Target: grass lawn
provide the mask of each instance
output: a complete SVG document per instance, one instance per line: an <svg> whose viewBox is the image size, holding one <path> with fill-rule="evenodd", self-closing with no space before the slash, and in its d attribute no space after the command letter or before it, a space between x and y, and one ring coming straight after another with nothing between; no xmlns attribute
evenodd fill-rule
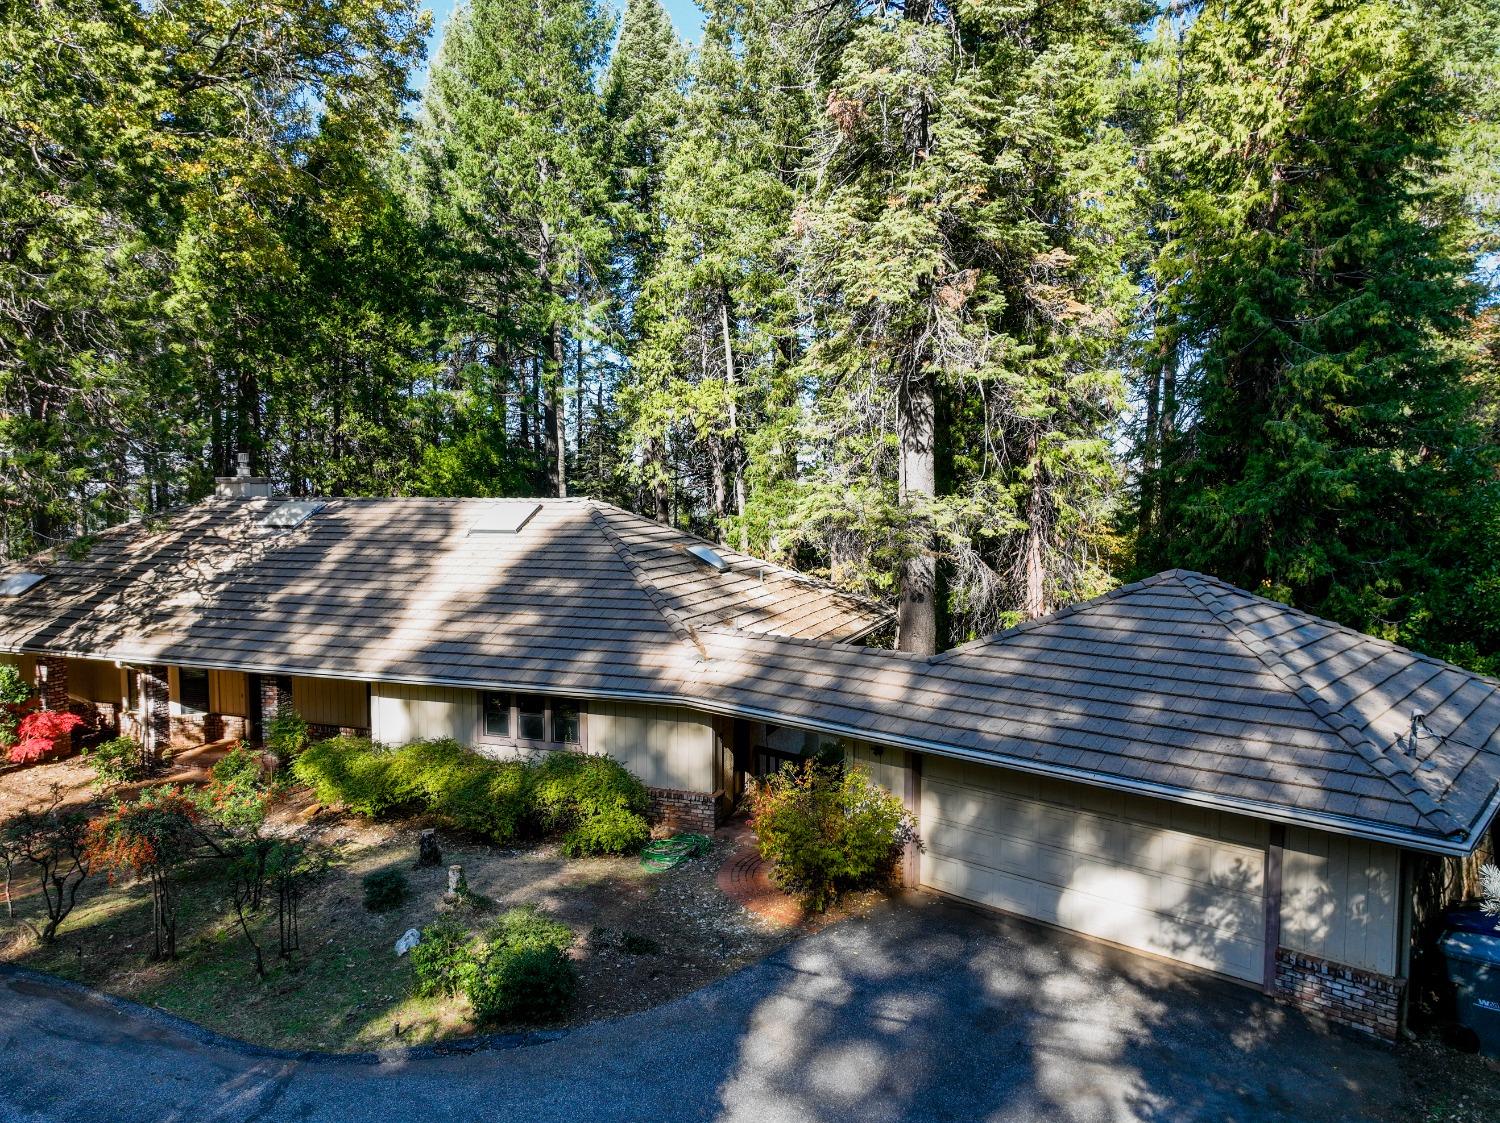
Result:
<svg viewBox="0 0 1500 1123"><path fill-rule="evenodd" d="M409 928L421 928L442 913L448 862L462 863L470 888L494 907L459 914L476 929L504 909L530 903L573 928L579 1002L566 1025L623 1014L668 1001L767 954L796 935L753 916L719 892L714 877L728 850L722 842L707 856L664 873L647 872L635 858L565 859L552 843L509 849L440 831L444 866L415 869L420 819L377 823L312 808L306 793L294 792L273 813L269 830L315 841L334 857L329 871L310 888L301 905L301 949L288 961L277 961L275 903L268 903L254 924L270 971L263 981L254 977L254 956L234 917L221 861L205 858L183 872L177 960L149 963L151 903L148 887L91 876L53 945L40 945L27 924L43 913L29 866L17 865L14 874L15 919L0 918L0 959L51 972L161 1008L237 1038L283 1048L359 1051L527 1026L476 1026L465 999L414 999L409 960L394 954L395 940ZM393 866L410 878L412 897L393 912L374 915L362 906L362 877ZM83 774L75 761L32 769L75 781Z"/></svg>

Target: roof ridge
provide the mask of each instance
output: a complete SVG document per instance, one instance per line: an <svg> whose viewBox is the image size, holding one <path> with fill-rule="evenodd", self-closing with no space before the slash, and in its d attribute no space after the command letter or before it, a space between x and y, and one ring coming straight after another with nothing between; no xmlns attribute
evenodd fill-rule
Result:
<svg viewBox="0 0 1500 1123"><path fill-rule="evenodd" d="M891 614L877 600L841 588L830 580L800 571L789 566L740 550L720 541L709 539L692 531L662 523L636 512L602 500L593 500L593 507L595 511L605 508L654 527L658 527L712 549L721 555L726 553L772 571L777 578L795 584L821 590L886 616Z"/></svg>
<svg viewBox="0 0 1500 1123"><path fill-rule="evenodd" d="M1421 785L1409 763L1384 751L1362 732L1339 710L1332 706L1259 636L1254 635L1224 602L1221 594L1201 586L1212 582L1252 597L1251 593L1198 573L1184 572L1178 575L1182 583L1207 610L1264 666L1287 686L1313 715L1345 744L1354 750L1433 826L1449 834L1462 833L1464 828Z"/></svg>
<svg viewBox="0 0 1500 1123"><path fill-rule="evenodd" d="M1375 643L1385 648L1388 652L1397 653L1444 670L1454 669L1456 665L1440 658L1402 645L1394 641L1364 632L1352 627L1283 602L1262 596L1212 575L1183 570L1172 572L1195 577L1203 581L1267 603L1280 606L1304 618L1308 622L1315 623L1365 643ZM1459 666L1457 670L1500 688L1500 676L1490 676Z"/></svg>
<svg viewBox="0 0 1500 1123"><path fill-rule="evenodd" d="M630 548L599 509L598 501L591 500L588 504L589 516L622 561L632 576L667 622L673 633L678 639L691 645L705 661L708 657L706 649L696 632L644 570Z"/></svg>
<svg viewBox="0 0 1500 1123"><path fill-rule="evenodd" d="M1167 583L1168 579L1184 571L1170 570L1122 585L1090 599L1071 603L1042 616L1020 622L998 632L983 636L928 657L929 663L938 664L948 662L954 657L966 654L1011 637L1102 606L1129 594L1154 585Z"/></svg>

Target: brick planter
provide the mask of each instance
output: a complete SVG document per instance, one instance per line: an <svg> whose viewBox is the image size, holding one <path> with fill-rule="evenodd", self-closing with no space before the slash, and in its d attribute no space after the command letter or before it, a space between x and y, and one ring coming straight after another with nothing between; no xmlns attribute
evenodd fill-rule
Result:
<svg viewBox="0 0 1500 1123"><path fill-rule="evenodd" d="M648 814L652 824L667 834L689 832L713 835L717 825L717 805L714 795L707 793L658 788L649 788L651 803Z"/></svg>
<svg viewBox="0 0 1500 1123"><path fill-rule="evenodd" d="M1279 946L1276 953L1276 996L1288 1002L1332 1021L1385 1040L1394 1040L1398 1034L1401 997L1406 980L1348 966Z"/></svg>

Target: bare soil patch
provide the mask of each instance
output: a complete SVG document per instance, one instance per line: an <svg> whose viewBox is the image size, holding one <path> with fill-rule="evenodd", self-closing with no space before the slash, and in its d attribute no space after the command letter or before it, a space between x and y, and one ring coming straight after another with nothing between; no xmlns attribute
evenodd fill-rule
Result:
<svg viewBox="0 0 1500 1123"><path fill-rule="evenodd" d="M92 875L54 945L40 946L28 924L41 912L28 866L15 868L15 920L0 915L0 959L52 972L171 1011L225 1034L273 1047L361 1052L525 1026L476 1026L464 999L414 999L409 961L393 952L402 932L428 924L444 910L448 863L462 863L470 889L491 904L477 912L460 914L477 928L503 909L530 903L574 928L579 999L567 1026L642 1010L683 995L779 948L805 931L756 917L724 894L715 883L719 868L735 847L721 837L709 854L666 872L647 872L636 857L566 859L551 842L506 849L440 829L444 866L415 868L422 818L375 822L315 807L306 791L295 790L274 809L269 831L316 841L333 855L331 869L306 896L301 911L302 948L292 962L276 963L273 909L257 922L272 967L267 980L255 979L252 953L235 924L220 862L206 858L184 873L178 960L150 963L150 894L143 884L111 884ZM54 782L64 789L68 802L87 803L91 771L75 758L12 773L0 782L0 821L45 799ZM412 882L412 898L396 911L375 915L363 908L361 878L382 868L400 868ZM821 922L868 908L877 897L865 894Z"/></svg>

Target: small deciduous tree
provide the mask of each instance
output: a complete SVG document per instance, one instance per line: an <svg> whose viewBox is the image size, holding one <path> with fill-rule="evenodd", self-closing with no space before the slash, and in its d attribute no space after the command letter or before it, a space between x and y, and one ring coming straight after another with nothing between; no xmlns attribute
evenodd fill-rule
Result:
<svg viewBox="0 0 1500 1123"><path fill-rule="evenodd" d="M83 719L77 714L58 711L34 711L21 717L16 729L16 740L8 749L7 756L11 763L36 763L52 752L60 739L69 735L83 724Z"/></svg>
<svg viewBox="0 0 1500 1123"><path fill-rule="evenodd" d="M9 873L12 863L18 859L35 867L48 920L38 934L43 943L50 943L75 905L80 888L90 873L91 856L87 846L88 818L81 812L63 807L60 790L54 785L48 805L40 809L27 808L0 827L0 849L4 850L7 870L6 891L8 909L10 904Z"/></svg>
<svg viewBox="0 0 1500 1123"><path fill-rule="evenodd" d="M114 873L125 872L149 880L153 899L153 959L175 959L178 897L174 874L183 861L189 857L203 839L199 829L201 813L197 804L177 787L163 786L144 790L134 803L116 803L113 809L88 823L87 842L88 854L96 864Z"/></svg>

